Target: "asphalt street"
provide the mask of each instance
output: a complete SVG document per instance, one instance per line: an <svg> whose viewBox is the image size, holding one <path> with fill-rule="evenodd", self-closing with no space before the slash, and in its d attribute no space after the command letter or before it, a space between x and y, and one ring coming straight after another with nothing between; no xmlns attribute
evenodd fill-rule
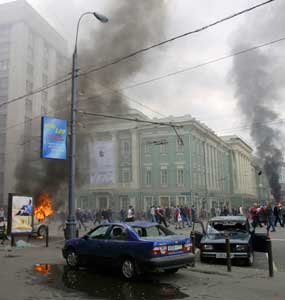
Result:
<svg viewBox="0 0 285 300"><path fill-rule="evenodd" d="M104 273L92 270L82 270L76 271L68 269L61 255L61 250L63 243L62 232L57 230L57 226L50 226L51 237L49 248L45 248L44 240L31 240L29 245L22 244L23 248L15 248L11 249L9 245L0 248L0 300L21 300L82 299L169 299L225 299L242 300L247 299L256 300L271 299L284 300L285 264L284 254L285 238L285 229L277 227L277 231L271 234L275 267L275 273L273 278L269 278L267 259L265 253L256 253L254 266L250 267L232 266L232 272L227 272L226 264L201 264L198 259L195 267L180 270L177 274L171 275L162 273L147 275L135 281L130 282L123 280L115 273ZM176 231L188 235L191 229L187 229Z"/></svg>

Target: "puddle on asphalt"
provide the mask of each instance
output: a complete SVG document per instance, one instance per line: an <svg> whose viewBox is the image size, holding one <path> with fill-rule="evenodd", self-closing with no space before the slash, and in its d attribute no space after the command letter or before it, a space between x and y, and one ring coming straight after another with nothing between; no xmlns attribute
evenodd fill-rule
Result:
<svg viewBox="0 0 285 300"><path fill-rule="evenodd" d="M135 281L127 281L122 279L117 275L113 275L114 277L108 274L97 273L91 270L76 270L70 269L68 266L62 265L38 264L34 266L33 275L33 284L37 283L44 286L61 290L65 292L78 292L78 299L80 299L82 294L88 295L91 299L126 300L130 300L134 299L139 300L169 300L189 298L189 295L182 292L179 288L174 285L166 283L162 283L154 279L146 279L142 278ZM158 277L161 275L157 274L153 275Z"/></svg>

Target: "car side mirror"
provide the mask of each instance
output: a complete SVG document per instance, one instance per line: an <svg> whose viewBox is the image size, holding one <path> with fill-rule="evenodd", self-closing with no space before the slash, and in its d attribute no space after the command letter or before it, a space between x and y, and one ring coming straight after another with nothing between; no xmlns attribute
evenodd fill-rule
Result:
<svg viewBox="0 0 285 300"><path fill-rule="evenodd" d="M83 238L85 240L89 240L89 236L88 235L84 235Z"/></svg>

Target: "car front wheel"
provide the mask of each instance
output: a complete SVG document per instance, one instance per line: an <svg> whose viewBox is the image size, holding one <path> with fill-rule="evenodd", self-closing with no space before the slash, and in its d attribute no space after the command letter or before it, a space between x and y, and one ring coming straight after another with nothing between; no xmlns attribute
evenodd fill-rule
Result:
<svg viewBox="0 0 285 300"><path fill-rule="evenodd" d="M77 254L74 249L69 249L67 252L66 259L67 265L73 268L75 268L79 267L79 258Z"/></svg>
<svg viewBox="0 0 285 300"><path fill-rule="evenodd" d="M249 253L249 256L246 260L245 262L247 266L252 266L254 262L254 255L252 251Z"/></svg>
<svg viewBox="0 0 285 300"><path fill-rule="evenodd" d="M124 258L121 267L121 272L124 278L128 279L132 279L136 277L138 275L137 270L136 264L134 260L130 258Z"/></svg>
<svg viewBox="0 0 285 300"><path fill-rule="evenodd" d="M174 268L170 269L166 269L165 272L169 274L173 274L177 272L179 269L180 268Z"/></svg>

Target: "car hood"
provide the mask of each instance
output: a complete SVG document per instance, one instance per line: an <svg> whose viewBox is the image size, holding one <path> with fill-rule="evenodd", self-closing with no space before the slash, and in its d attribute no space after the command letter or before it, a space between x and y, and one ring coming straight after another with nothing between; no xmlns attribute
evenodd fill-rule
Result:
<svg viewBox="0 0 285 300"><path fill-rule="evenodd" d="M209 235L204 235L202 239L201 238L201 243L225 243L225 239L223 235L219 234L207 234ZM246 234L234 234L230 235L230 242L233 243L246 243L249 241L250 235Z"/></svg>

